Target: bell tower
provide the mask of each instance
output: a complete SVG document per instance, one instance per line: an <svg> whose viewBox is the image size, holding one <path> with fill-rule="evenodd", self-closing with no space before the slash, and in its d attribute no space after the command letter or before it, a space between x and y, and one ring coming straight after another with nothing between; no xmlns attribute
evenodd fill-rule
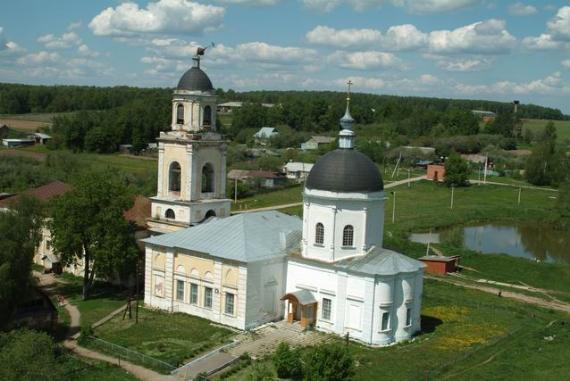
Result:
<svg viewBox="0 0 570 381"><path fill-rule="evenodd" d="M152 198L152 214L148 224L150 229L158 233L165 233L198 224L213 216L224 217L230 215L231 201L225 197L226 185L226 154L227 144L216 130L216 97L213 85L206 73L200 67L200 60L206 49L199 47L193 60L194 64L181 78L173 94L171 131L161 132L158 138L158 178L157 195Z"/></svg>

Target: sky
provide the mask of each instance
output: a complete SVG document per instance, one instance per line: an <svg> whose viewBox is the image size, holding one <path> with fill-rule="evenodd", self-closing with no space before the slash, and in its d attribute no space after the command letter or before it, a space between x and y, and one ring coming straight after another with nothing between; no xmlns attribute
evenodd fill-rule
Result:
<svg viewBox="0 0 570 381"><path fill-rule="evenodd" d="M370 93L511 101L515 100L558 108L570 115L570 1L450 0L57 0L1 0L0 5L0 82L35 84L120 85L152 87L175 87L179 78L191 65L197 46L209 46L201 65L217 87L238 90L344 90L349 79L354 83L353 91Z"/></svg>

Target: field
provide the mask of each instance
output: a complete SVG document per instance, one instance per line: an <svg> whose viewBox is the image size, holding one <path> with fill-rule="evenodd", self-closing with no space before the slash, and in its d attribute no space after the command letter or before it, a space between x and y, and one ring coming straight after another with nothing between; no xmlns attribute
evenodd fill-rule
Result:
<svg viewBox="0 0 570 381"><path fill-rule="evenodd" d="M51 126L52 120L55 117L61 115L70 114L68 113L45 113L41 114L22 114L0 115L0 125L4 124L13 129L25 132L35 132L41 129L48 128Z"/></svg>
<svg viewBox="0 0 570 381"><path fill-rule="evenodd" d="M551 121L555 124L557 135L558 141L560 142L570 141L570 121ZM527 128L536 134L541 133L546 125L549 121L548 120L534 119L523 119L523 132L525 128ZM566 145L570 145L570 143L567 142Z"/></svg>

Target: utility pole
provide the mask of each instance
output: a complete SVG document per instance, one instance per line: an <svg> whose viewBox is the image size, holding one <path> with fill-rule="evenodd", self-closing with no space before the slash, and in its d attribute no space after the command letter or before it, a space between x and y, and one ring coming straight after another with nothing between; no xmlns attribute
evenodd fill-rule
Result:
<svg viewBox="0 0 570 381"><path fill-rule="evenodd" d="M480 185L481 181L481 166L479 166L478 171L478 185Z"/></svg>
<svg viewBox="0 0 570 381"><path fill-rule="evenodd" d="M135 279L136 285L136 297L135 295L136 301L135 320L135 324L138 324L139 306L139 282L140 280L139 276L140 272L140 262L141 261L137 260L136 265L136 281Z"/></svg>
<svg viewBox="0 0 570 381"><path fill-rule="evenodd" d="M487 173L488 161L488 157L487 155L484 165L484 178L483 182L486 184Z"/></svg>
<svg viewBox="0 0 570 381"><path fill-rule="evenodd" d="M238 204L237 203L237 178L236 176L234 183L234 203Z"/></svg>
<svg viewBox="0 0 570 381"><path fill-rule="evenodd" d="M520 205L521 201L521 197L522 187L519 187L518 194L518 200L517 205Z"/></svg>
<svg viewBox="0 0 570 381"><path fill-rule="evenodd" d="M392 192L394 197L393 198L393 204L392 219L392 223L395 223L396 204L396 191Z"/></svg>
<svg viewBox="0 0 570 381"><path fill-rule="evenodd" d="M454 186L452 186L451 189L451 198L450 209L453 209L454 201Z"/></svg>
<svg viewBox="0 0 570 381"><path fill-rule="evenodd" d="M409 168L408 171L408 188L412 187L411 186L411 168Z"/></svg>

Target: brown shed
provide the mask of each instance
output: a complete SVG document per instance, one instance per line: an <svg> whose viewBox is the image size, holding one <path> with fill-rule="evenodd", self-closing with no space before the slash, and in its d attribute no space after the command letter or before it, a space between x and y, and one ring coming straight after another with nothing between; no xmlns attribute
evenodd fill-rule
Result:
<svg viewBox="0 0 570 381"><path fill-rule="evenodd" d="M449 256L451 257L432 255L422 257L418 259L427 265L426 270L427 273L438 274L444 274L457 272L458 268L459 256Z"/></svg>
<svg viewBox="0 0 570 381"><path fill-rule="evenodd" d="M443 165L435 164L431 164L427 166L427 174L426 176L428 180L439 182L443 182L445 179L445 166Z"/></svg>

